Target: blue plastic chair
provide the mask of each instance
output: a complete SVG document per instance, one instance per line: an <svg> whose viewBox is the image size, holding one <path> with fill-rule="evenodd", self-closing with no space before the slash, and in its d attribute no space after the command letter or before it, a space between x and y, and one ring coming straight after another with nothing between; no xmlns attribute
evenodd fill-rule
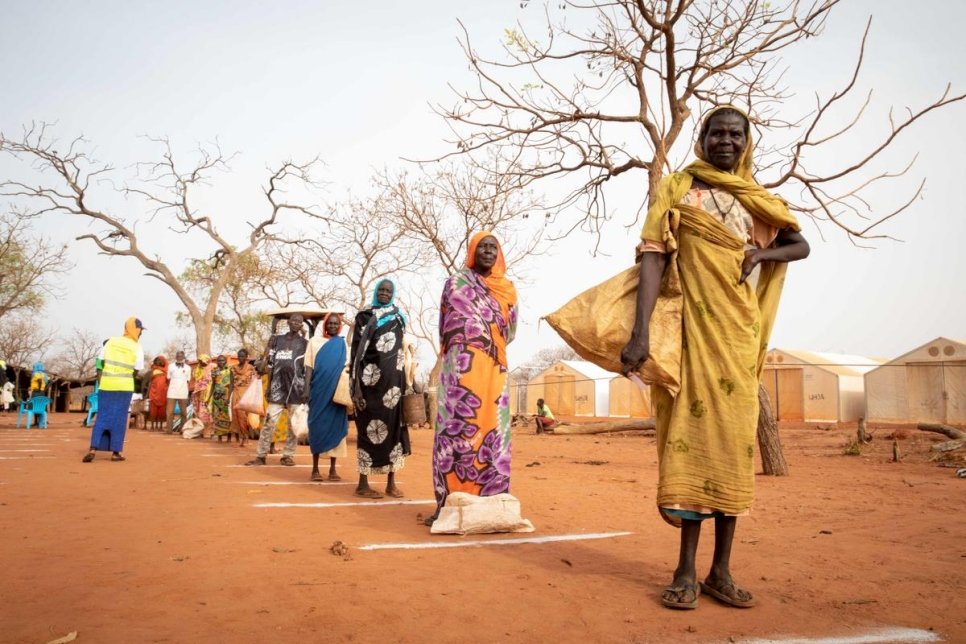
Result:
<svg viewBox="0 0 966 644"><path fill-rule="evenodd" d="M45 396L32 396L34 397L20 403L18 414L17 426L19 429L21 417L26 415L26 424L25 429L29 429L32 424L35 416L37 416L37 420L38 428L47 428L47 413L51 400Z"/></svg>
<svg viewBox="0 0 966 644"><path fill-rule="evenodd" d="M83 426L90 426L93 418L98 411L98 394L96 391L93 393L88 395L87 398L89 406L89 412Z"/></svg>

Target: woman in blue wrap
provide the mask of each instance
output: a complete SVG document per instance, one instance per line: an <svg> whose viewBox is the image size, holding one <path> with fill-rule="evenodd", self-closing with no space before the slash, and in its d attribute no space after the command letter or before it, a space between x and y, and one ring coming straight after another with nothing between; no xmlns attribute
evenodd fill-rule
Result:
<svg viewBox="0 0 966 644"><path fill-rule="evenodd" d="M340 377L347 365L347 349L345 340L340 334L343 325L341 316L337 313L330 313L323 319L308 347L305 356L305 381L309 391L306 397L309 401L309 442L313 458L312 481L325 481L319 470L319 458L328 456L330 460L328 481L342 480L336 471L336 459L347 455L346 440L348 431L347 408L332 401Z"/></svg>

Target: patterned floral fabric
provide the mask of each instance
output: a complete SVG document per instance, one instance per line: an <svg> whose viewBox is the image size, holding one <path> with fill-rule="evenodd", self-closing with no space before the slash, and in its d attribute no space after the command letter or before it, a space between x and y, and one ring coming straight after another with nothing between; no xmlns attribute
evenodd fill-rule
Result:
<svg viewBox="0 0 966 644"><path fill-rule="evenodd" d="M510 297L497 298L485 279L470 267L446 280L441 299L440 326L441 343L444 355L439 387L433 462L434 489L438 507L442 507L449 493L459 491L481 496L489 496L509 491L511 454L510 414L506 347L515 334L517 315L515 292L510 284Z"/></svg>
<svg viewBox="0 0 966 644"><path fill-rule="evenodd" d="M357 467L360 474L397 472L404 467L406 456L411 454L408 429L402 422L402 397L405 392L403 341L405 322L397 308L391 304L383 307L366 309L356 314L351 351L353 397L362 397L365 402L364 408L356 408L355 421L357 432Z"/></svg>
<svg viewBox="0 0 966 644"><path fill-rule="evenodd" d="M207 403L214 365L210 363L204 366L199 365L195 367L193 375L193 390L191 400L196 416L205 426L206 431L211 426L212 420L210 411Z"/></svg>
<svg viewBox="0 0 966 644"><path fill-rule="evenodd" d="M247 413L236 408L239 401L256 375L254 367L249 361L243 365L237 364L230 367L232 380L231 401L232 414L231 423L231 432L248 437L250 432Z"/></svg>
<svg viewBox="0 0 966 644"><path fill-rule="evenodd" d="M212 382L210 400L210 406L216 435L222 436L230 433L231 420L230 407L231 382L232 370L226 366L223 370L216 367L212 373Z"/></svg>

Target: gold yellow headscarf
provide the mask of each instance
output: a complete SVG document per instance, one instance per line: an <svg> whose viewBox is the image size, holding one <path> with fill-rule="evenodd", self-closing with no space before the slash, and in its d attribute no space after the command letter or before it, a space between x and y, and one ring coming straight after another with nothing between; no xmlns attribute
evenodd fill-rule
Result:
<svg viewBox="0 0 966 644"><path fill-rule="evenodd" d="M800 231L800 226L783 199L770 193L758 184L752 173L753 165L754 144L749 126L746 132L746 146L733 173L722 171L708 162L701 142L712 117L725 109L733 110L744 116L747 124L749 117L741 110L729 104L711 109L702 120L694 150L698 159L683 170L667 176L659 185L650 205L640 238L667 243L665 226L667 213L679 203L691 188L693 178L697 178L714 187L729 192L757 219L776 228Z"/></svg>
<svg viewBox="0 0 966 644"><path fill-rule="evenodd" d="M135 341L139 341L143 328L141 321L135 317L130 317L125 321L124 328L124 336L129 338Z"/></svg>

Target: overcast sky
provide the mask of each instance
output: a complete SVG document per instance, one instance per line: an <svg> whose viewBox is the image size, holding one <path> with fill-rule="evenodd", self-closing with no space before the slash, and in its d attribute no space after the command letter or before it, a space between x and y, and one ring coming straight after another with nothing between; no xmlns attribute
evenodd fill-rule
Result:
<svg viewBox="0 0 966 644"><path fill-rule="evenodd" d="M87 136L100 159L122 168L157 151L139 135L169 135L179 153L217 137L224 149L238 152L230 174L220 175L200 202L235 240L243 239L246 222L264 213L260 189L268 166L288 158L323 158L330 197L366 193L372 168L401 165L400 157L428 158L444 150L445 125L428 104L453 100L447 84L464 87L471 81L457 41L459 17L482 49L496 49L507 26L539 16L537 3L521 10L519 0L384 2L102 2L0 2L4 36L0 41L0 128L10 136L32 120L55 121L58 137ZM898 168L918 153L910 179L875 192L876 207L899 203L922 177L928 178L923 198L882 230L902 242L876 242L873 249L858 249L834 228L803 222L813 255L790 269L772 346L892 357L937 336L966 337L964 182L957 156L964 150L963 103L934 114L899 140L879 168ZM955 91L964 90L964 5L930 0L912 5L892 0L856 0L834 10L825 35L798 46L789 56L790 112L800 113L816 91L826 94L847 78L865 19L874 18L860 91L875 90L862 135L843 142L824 161L830 167L856 156L875 135L886 131L888 108L918 107L936 98L950 81ZM173 322L179 301L164 285L146 278L135 260L97 256L90 245L76 244L71 251L77 269L64 282L64 295L46 307L46 322L67 332L75 326L105 337L119 333L125 316L136 313L150 329L143 341L150 353L179 333ZM576 234L527 267L528 282L521 284L522 325L509 357L515 365L560 339L539 319L584 289L628 266L638 232L614 223L605 237L606 256L592 254L593 238ZM646 197L646 179L639 177L614 183L610 197L619 221L626 221ZM144 244L180 269L197 244L158 233ZM66 241L88 230L82 223L51 215L40 226L52 238ZM104 186L97 202L136 218L134 205L117 198ZM15 171L8 159L0 159L0 175Z"/></svg>

